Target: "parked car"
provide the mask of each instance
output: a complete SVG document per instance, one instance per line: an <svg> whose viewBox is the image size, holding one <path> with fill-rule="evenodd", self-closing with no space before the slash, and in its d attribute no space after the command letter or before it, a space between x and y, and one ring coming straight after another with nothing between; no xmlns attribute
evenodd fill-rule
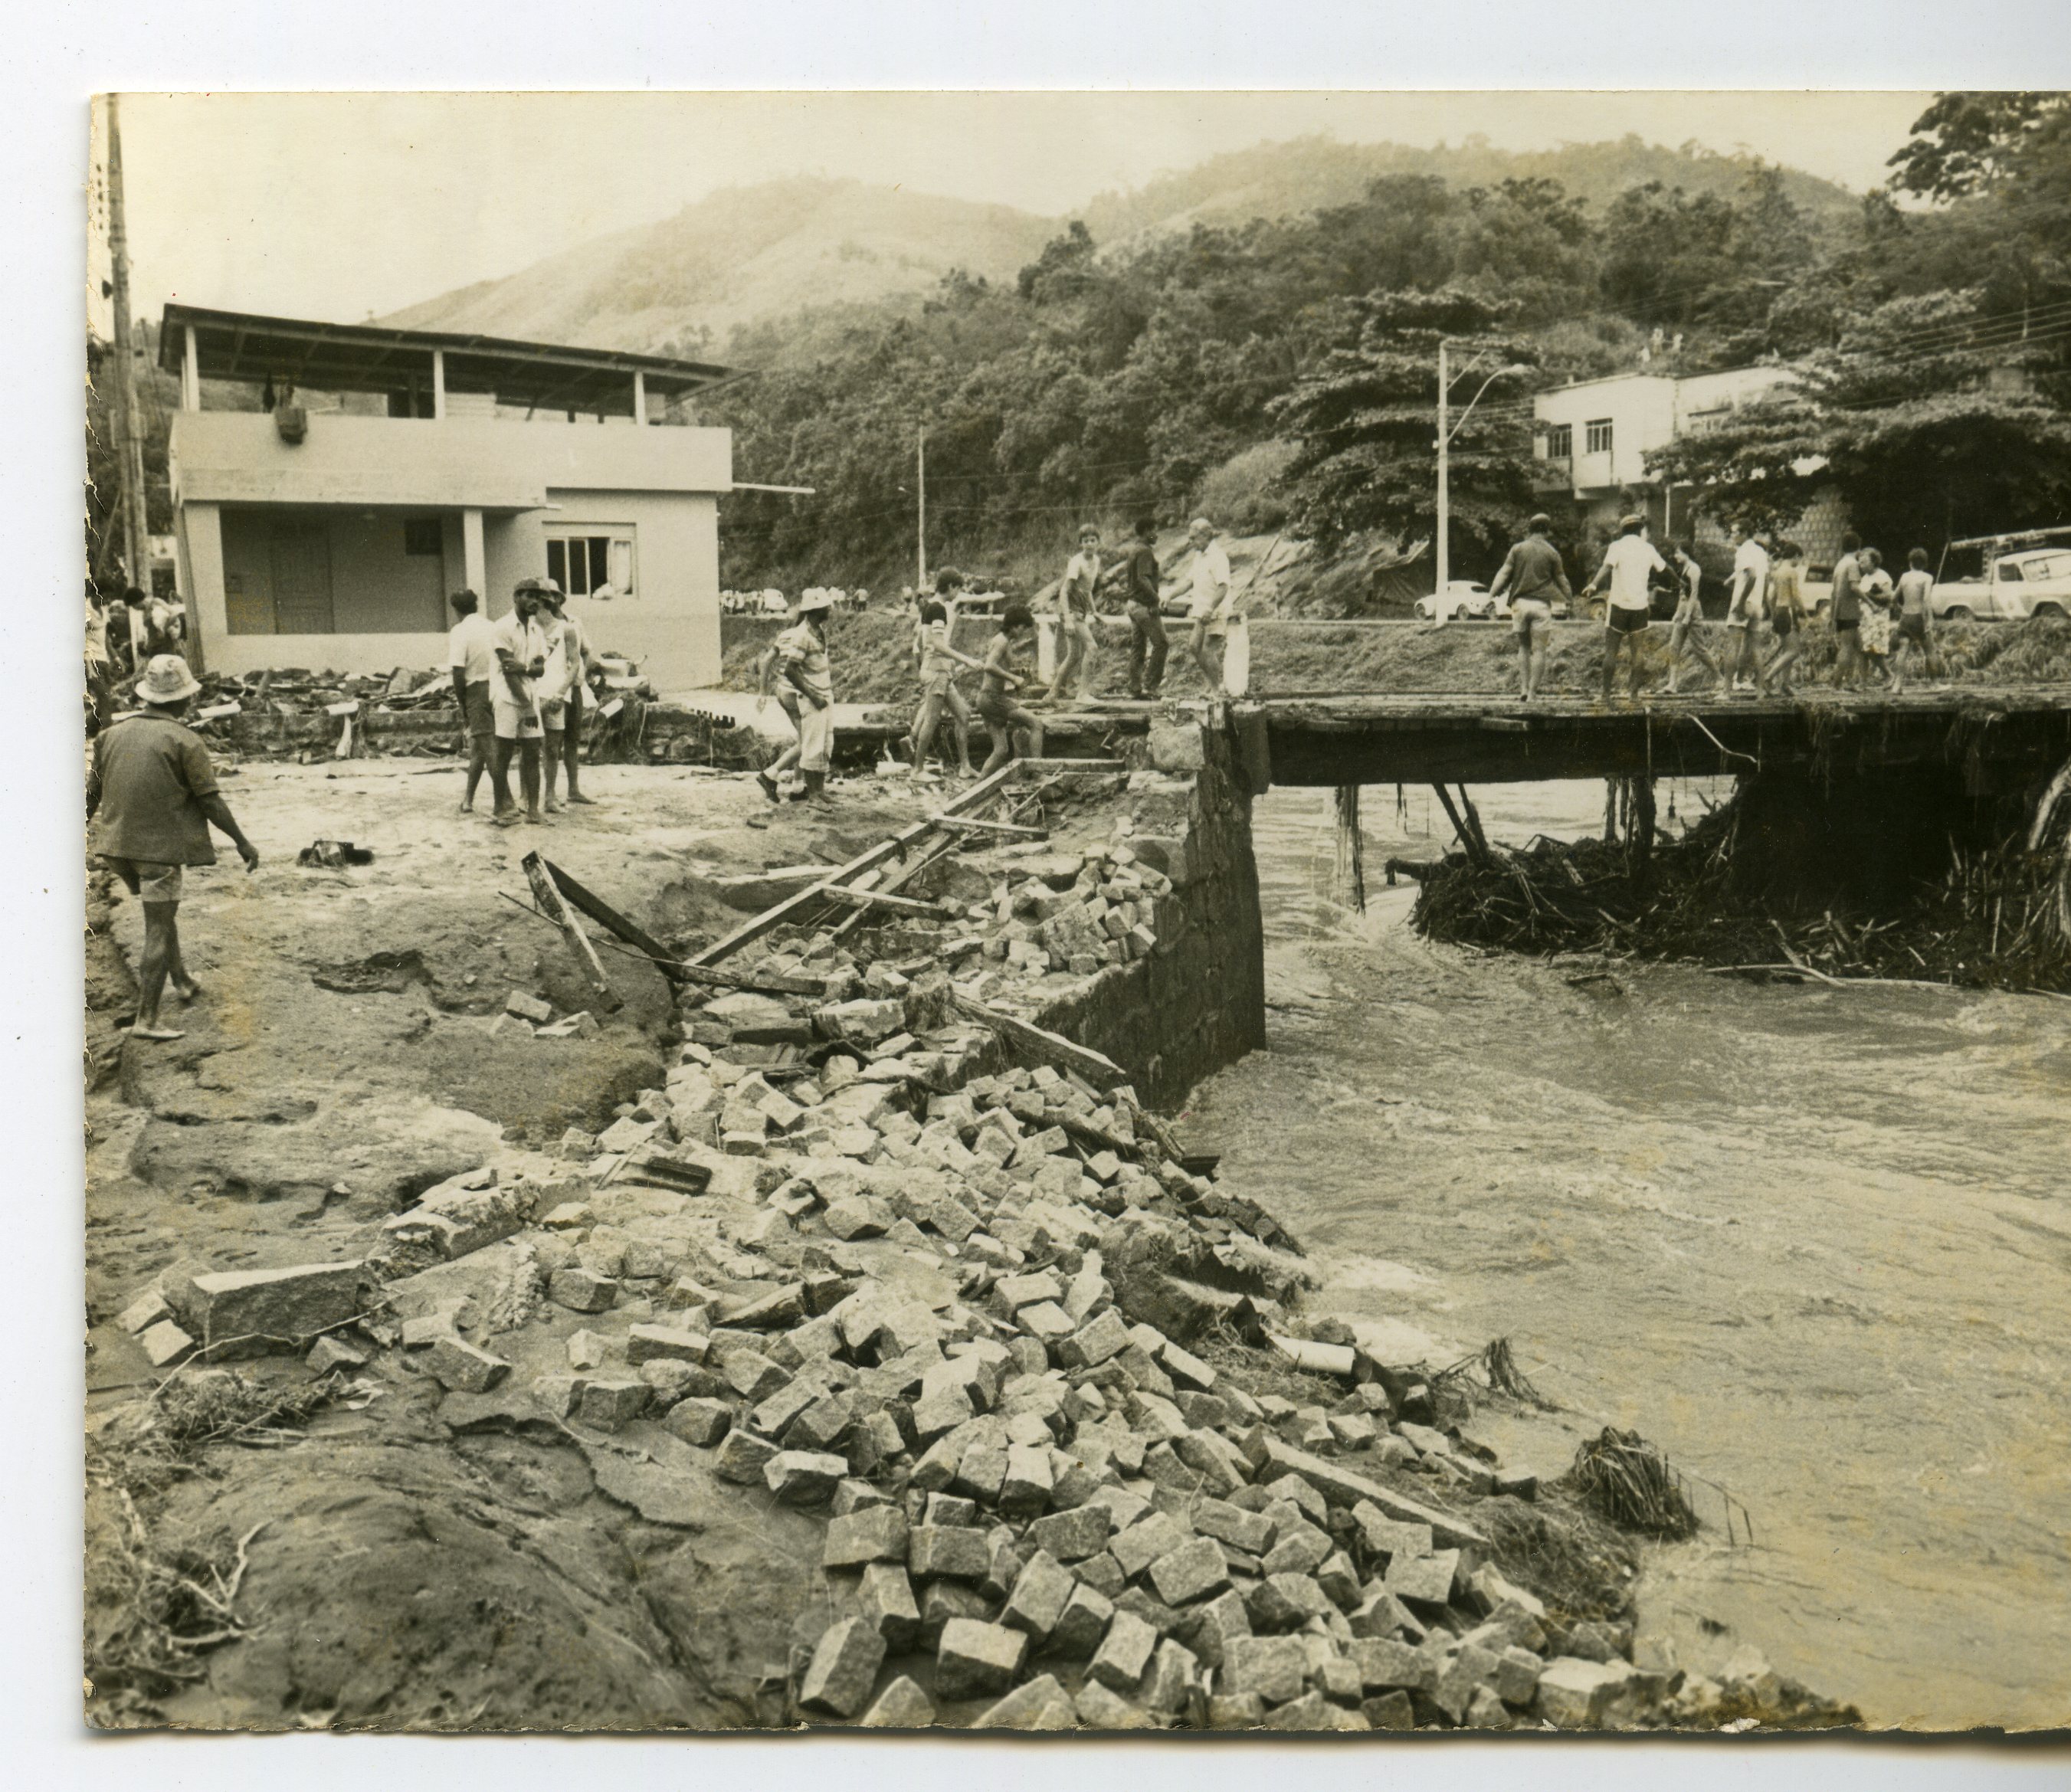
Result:
<svg viewBox="0 0 2071 1792"><path fill-rule="evenodd" d="M2022 620L2032 616L2052 616L2061 619L2071 614L2071 547L2059 547L2002 554L1991 561L1987 576L1938 583L1929 598L1931 611L1938 619L1958 621L1980 620Z"/></svg>
<svg viewBox="0 0 2071 1792"><path fill-rule="evenodd" d="M1454 580L1449 582L1445 592L1418 599L1413 608L1421 620L1442 623L1457 620L1489 620L1495 615L1497 600L1490 594L1485 584L1476 581Z"/></svg>

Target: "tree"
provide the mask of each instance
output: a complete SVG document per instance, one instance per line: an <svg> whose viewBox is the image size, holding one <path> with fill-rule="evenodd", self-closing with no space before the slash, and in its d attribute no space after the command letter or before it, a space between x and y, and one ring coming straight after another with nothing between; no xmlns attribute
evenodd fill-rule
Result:
<svg viewBox="0 0 2071 1792"><path fill-rule="evenodd" d="M1722 521L1788 529L1823 489L1837 490L1864 536L1891 548L2057 522L2071 515L2071 417L2028 384L2035 371L2054 361L2052 345L1979 342L1980 293L1893 300L1850 320L1835 347L1806 357L1792 384L1704 435L1685 437L1647 457L1651 471L1699 487L1699 506Z"/></svg>
<svg viewBox="0 0 2071 1792"><path fill-rule="evenodd" d="M1296 449L1286 477L1292 531L1331 547L1358 531L1381 531L1403 542L1435 529L1437 364L1441 339L1457 344L1454 369L1535 363L1532 345L1500 331L1501 310L1455 286L1432 293L1380 292L1350 303L1359 326L1355 345L1332 351L1314 373L1268 408ZM1518 410L1501 408L1524 389L1519 375L1500 375L1451 444L1450 490L1454 543L1462 567L1495 563L1533 501L1529 437ZM1456 404L1473 395L1457 373Z"/></svg>
<svg viewBox="0 0 2071 1792"><path fill-rule="evenodd" d="M2063 92L1942 92L1913 125L1911 137L1889 159L1891 186L1919 196L1947 200L1971 197L2000 184L2019 172L2040 140L2061 122L2071 100Z"/></svg>

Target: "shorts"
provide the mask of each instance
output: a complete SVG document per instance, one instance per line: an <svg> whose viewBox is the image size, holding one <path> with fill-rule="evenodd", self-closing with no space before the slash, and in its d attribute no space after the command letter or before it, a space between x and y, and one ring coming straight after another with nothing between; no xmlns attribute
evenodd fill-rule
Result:
<svg viewBox="0 0 2071 1792"><path fill-rule="evenodd" d="M1606 625L1607 631L1629 634L1645 632L1651 625L1651 611L1645 609L1612 605L1606 609Z"/></svg>
<svg viewBox="0 0 2071 1792"><path fill-rule="evenodd" d="M924 699L947 700L953 692L953 675L944 673L929 675L924 679L921 694Z"/></svg>
<svg viewBox="0 0 2071 1792"><path fill-rule="evenodd" d="M1704 621L1700 605L1693 600L1686 600L1678 605L1671 620L1675 625L1689 626L1700 625Z"/></svg>
<svg viewBox="0 0 2071 1792"><path fill-rule="evenodd" d="M1029 726L1035 719L1015 700L1011 694L990 691L981 691L976 706L978 715L988 724L999 727Z"/></svg>
<svg viewBox="0 0 2071 1792"><path fill-rule="evenodd" d="M1844 619L1836 618L1833 625L1836 634L1852 634L1857 632L1859 626L1859 617L1851 617Z"/></svg>
<svg viewBox="0 0 2071 1792"><path fill-rule="evenodd" d="M1512 606L1512 632L1520 638L1527 638L1536 626L1550 622L1552 617L1550 605L1544 601L1535 598L1525 598L1515 601Z"/></svg>
<svg viewBox="0 0 2071 1792"><path fill-rule="evenodd" d="M147 904L174 904L181 900L183 888L183 867L181 864L137 860L103 854L103 863L124 882L125 885Z"/></svg>
<svg viewBox="0 0 2071 1792"><path fill-rule="evenodd" d="M1909 615L1901 618L1898 632L1904 638L1925 646L1928 640L1927 618L1920 615Z"/></svg>
<svg viewBox="0 0 2071 1792"><path fill-rule="evenodd" d="M514 703L498 703L494 704L494 736L497 739L510 740L539 740L544 729L536 703L521 709Z"/></svg>
<svg viewBox="0 0 2071 1792"><path fill-rule="evenodd" d="M832 704L811 705L801 701L798 724L800 757L798 762L801 772L825 773L830 769L834 736Z"/></svg>
<svg viewBox="0 0 2071 1792"><path fill-rule="evenodd" d="M487 681L475 681L466 684L463 713L465 732L472 738L488 738L494 734L494 709Z"/></svg>
<svg viewBox="0 0 2071 1792"><path fill-rule="evenodd" d="M1798 625L1794 610L1789 605L1782 605L1774 609L1771 619L1774 629L1779 639L1788 638L1795 631Z"/></svg>
<svg viewBox="0 0 2071 1792"><path fill-rule="evenodd" d="M558 732L563 731L565 726L568 704L565 699L546 703L539 706L542 726L544 731Z"/></svg>

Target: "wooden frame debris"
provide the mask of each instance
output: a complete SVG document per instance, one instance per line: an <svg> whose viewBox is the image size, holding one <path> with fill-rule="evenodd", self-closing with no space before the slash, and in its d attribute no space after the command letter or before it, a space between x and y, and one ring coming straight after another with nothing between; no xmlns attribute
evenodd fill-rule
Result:
<svg viewBox="0 0 2071 1792"><path fill-rule="evenodd" d="M562 896L556 880L537 851L527 854L522 863L540 912L556 925L584 969L597 1001L606 1012L615 1011L624 1005L605 972L592 942Z"/></svg>

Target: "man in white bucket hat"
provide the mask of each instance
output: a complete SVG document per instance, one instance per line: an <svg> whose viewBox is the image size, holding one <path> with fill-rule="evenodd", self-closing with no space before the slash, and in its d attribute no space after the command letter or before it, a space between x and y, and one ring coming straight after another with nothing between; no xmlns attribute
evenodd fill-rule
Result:
<svg viewBox="0 0 2071 1792"><path fill-rule="evenodd" d="M140 709L96 736L86 798L91 846L143 904L146 935L139 970L139 999L130 1036L144 1040L177 1040L183 1033L161 1024L158 1011L167 982L183 1003L201 993L184 966L176 923L184 866L216 862L208 827L211 822L233 842L248 871L256 869L260 858L219 793L209 754L200 739L179 720L200 687L180 656L165 653L150 658L134 688Z"/></svg>

